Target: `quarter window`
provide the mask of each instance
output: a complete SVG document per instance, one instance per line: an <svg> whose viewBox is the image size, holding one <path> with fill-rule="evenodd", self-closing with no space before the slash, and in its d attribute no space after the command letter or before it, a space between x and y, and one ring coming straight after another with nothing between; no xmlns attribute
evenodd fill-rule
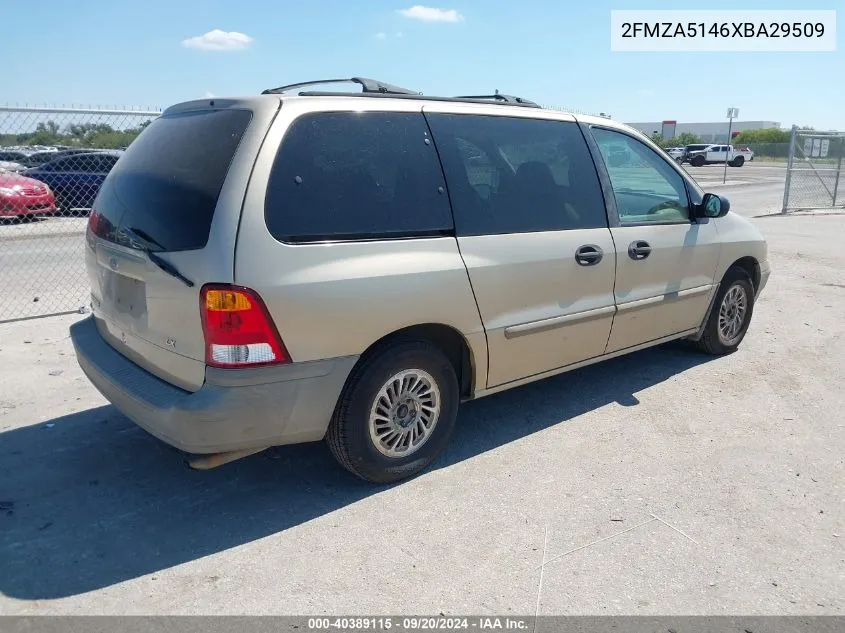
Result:
<svg viewBox="0 0 845 633"><path fill-rule="evenodd" d="M603 158L611 181L621 224L652 223L656 224L687 223L690 217L688 198L684 180L669 163L641 141L622 133L601 128L593 128L593 133Z"/></svg>
<svg viewBox="0 0 845 633"><path fill-rule="evenodd" d="M444 235L453 232L451 211L440 164L424 118L420 113L356 112L328 112L304 115L295 121L285 135L275 160L269 180L265 205L265 219L270 233L280 241L295 242L346 239L379 239Z"/></svg>

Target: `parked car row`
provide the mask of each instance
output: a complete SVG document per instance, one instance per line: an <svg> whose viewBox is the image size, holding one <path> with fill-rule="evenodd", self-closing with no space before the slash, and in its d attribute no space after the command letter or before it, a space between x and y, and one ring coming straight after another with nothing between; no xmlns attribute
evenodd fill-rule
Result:
<svg viewBox="0 0 845 633"><path fill-rule="evenodd" d="M80 148L40 151L27 154L21 149L6 149L0 151L0 206L0 216L30 216L54 213L58 210L64 213L90 209L101 185L122 154L121 150L96 150Z"/></svg>

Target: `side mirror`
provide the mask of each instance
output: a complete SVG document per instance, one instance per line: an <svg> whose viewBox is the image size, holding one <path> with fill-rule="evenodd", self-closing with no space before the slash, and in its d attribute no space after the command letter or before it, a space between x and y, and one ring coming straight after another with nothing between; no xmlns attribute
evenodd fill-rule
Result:
<svg viewBox="0 0 845 633"><path fill-rule="evenodd" d="M730 203L727 198L711 193L706 193L703 198L698 210L698 217L711 218L720 218L725 216L730 210Z"/></svg>

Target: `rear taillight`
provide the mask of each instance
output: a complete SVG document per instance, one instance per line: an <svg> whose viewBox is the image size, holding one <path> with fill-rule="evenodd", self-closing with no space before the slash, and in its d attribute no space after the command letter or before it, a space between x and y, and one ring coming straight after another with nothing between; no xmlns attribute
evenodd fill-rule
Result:
<svg viewBox="0 0 845 633"><path fill-rule="evenodd" d="M206 350L206 365L224 368L290 363L291 359L263 302L255 292L244 287L225 285L207 285L202 288L200 296L202 321Z"/></svg>
<svg viewBox="0 0 845 633"><path fill-rule="evenodd" d="M100 217L96 210L92 209L90 212L86 234L86 244L93 250L95 247L94 236L99 236L98 231L98 225Z"/></svg>

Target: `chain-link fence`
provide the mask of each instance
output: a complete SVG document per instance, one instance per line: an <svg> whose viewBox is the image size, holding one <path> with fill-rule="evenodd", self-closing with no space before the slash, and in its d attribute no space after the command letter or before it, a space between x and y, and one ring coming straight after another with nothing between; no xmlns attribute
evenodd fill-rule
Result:
<svg viewBox="0 0 845 633"><path fill-rule="evenodd" d="M776 163L782 165L788 161L790 143L787 142L781 143L756 142L754 143L735 143L735 147L742 149L749 148L753 153L753 161L765 163Z"/></svg>
<svg viewBox="0 0 845 633"><path fill-rule="evenodd" d="M84 235L89 211L101 184L123 150L160 112L123 109L92 109L36 108L0 106L0 322L85 310L88 301L89 287L84 265Z"/></svg>
<svg viewBox="0 0 845 633"><path fill-rule="evenodd" d="M845 153L845 132L821 132L793 127L788 153L788 161L782 212L811 209L824 209L845 207L845 176L843 172Z"/></svg>

